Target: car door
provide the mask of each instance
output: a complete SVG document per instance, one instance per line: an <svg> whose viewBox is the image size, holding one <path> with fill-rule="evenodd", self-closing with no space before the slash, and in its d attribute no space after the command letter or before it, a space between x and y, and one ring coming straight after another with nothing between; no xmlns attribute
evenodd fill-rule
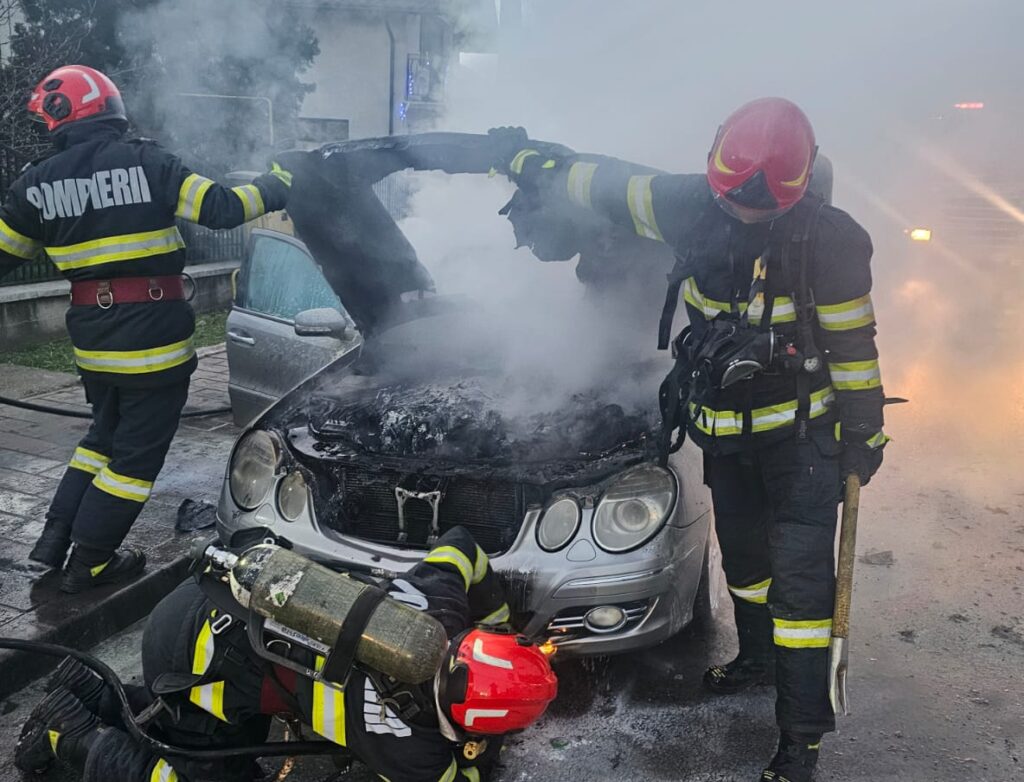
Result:
<svg viewBox="0 0 1024 782"><path fill-rule="evenodd" d="M318 266L300 241L284 234L254 229L237 280L233 306L227 320L227 355L229 371L229 392L236 424L245 426L286 393L325 365L345 354L356 355L362 339L337 296L326 282ZM342 338L322 336L297 336L294 325L296 315L304 310L330 308L342 313L350 325Z"/></svg>

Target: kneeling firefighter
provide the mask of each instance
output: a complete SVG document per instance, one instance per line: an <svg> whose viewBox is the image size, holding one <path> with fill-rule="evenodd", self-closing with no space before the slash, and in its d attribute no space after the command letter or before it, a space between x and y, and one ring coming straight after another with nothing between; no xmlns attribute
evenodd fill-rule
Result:
<svg viewBox="0 0 1024 782"><path fill-rule="evenodd" d="M71 458L47 512L44 530L28 557L58 570L64 566L72 540L75 545L60 586L67 593L135 577L146 562L141 551L117 550L148 499L176 431L197 361L193 344L194 314L186 298L184 243L174 223L177 218L212 228L231 228L286 205L292 176L278 167L249 184L229 189L190 171L179 159L146 139L125 139L128 122L119 89L105 74L86 66L70 65L52 71L35 87L27 108L48 130L56 152L28 167L12 185L0 210L0 277L44 252L71 284L71 305L65 318L94 420Z"/></svg>
<svg viewBox="0 0 1024 782"><path fill-rule="evenodd" d="M856 473L865 484L879 467L887 437L882 433L884 399L875 344L875 320L870 294L872 245L867 232L850 217L808 190L817 151L812 125L796 104L770 97L741 106L720 128L708 157L707 174L669 175L614 160L552 155L532 146L521 127L491 130L498 152L494 168L506 172L530 201L569 204L631 230L642 239L669 244L677 256L661 320L659 347L668 347L676 304L681 292L691 325L673 341L677 364L662 386L663 458L682 444L682 434L672 443L676 428L690 435L705 453L705 479L711 489L719 540L739 634L739 657L706 672L705 684L717 693L735 693L757 684L777 684L778 751L759 777L764 782L810 782L817 762L822 734L835 729L828 693L828 659L835 586L833 547L843 480Z"/></svg>
<svg viewBox="0 0 1024 782"><path fill-rule="evenodd" d="M327 739L391 782L447 782L486 779L506 733L524 729L540 717L557 692L557 682L545 655L534 644L508 630L509 608L487 557L462 527L445 533L423 560L406 573L383 582L330 571L285 548L261 543L237 555L211 546L197 561L196 579L185 582L155 608L144 631L142 656L145 687L129 688L134 707L150 717L147 730L176 747L210 749L249 746L265 741L274 714ZM22 771L42 772L58 759L75 767L87 782L116 779L128 782L171 782L190 779L249 780L261 775L250 758L206 761L157 754L124 731L112 693L90 669L70 659L64 661L23 729L14 760Z"/></svg>

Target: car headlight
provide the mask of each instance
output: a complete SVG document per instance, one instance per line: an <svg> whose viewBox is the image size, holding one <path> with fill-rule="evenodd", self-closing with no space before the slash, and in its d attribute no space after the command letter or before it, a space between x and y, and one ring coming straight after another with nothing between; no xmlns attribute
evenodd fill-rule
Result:
<svg viewBox="0 0 1024 782"><path fill-rule="evenodd" d="M305 510L307 502L307 486L305 480L300 472L292 471L278 484L277 495L277 503L280 513L287 521L292 522L297 520Z"/></svg>
<svg viewBox="0 0 1024 782"><path fill-rule="evenodd" d="M564 497L555 501L544 511L537 529L537 536L538 544L545 550L551 552L562 548L571 540L576 533L579 526L581 516L579 507L575 500L568 497Z"/></svg>
<svg viewBox="0 0 1024 782"><path fill-rule="evenodd" d="M237 505L247 510L254 510L264 499L270 490L281 456L281 449L278 437L266 431L255 430L245 435L238 443L232 455L229 480L229 486L232 498Z"/></svg>
<svg viewBox="0 0 1024 782"><path fill-rule="evenodd" d="M603 549L612 553L623 552L640 546L652 538L661 528L668 518L673 508L676 495L676 480L668 470L652 465L641 465L618 476L606 489L596 509L593 524L594 541Z"/></svg>

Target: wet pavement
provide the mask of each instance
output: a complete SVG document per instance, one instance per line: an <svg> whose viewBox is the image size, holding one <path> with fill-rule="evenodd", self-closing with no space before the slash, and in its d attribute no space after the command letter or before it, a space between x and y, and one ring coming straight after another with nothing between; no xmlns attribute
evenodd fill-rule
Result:
<svg viewBox="0 0 1024 782"><path fill-rule="evenodd" d="M183 420L151 498L125 542L144 550L149 560L146 577L123 588L109 587L78 596L67 596L57 590L58 575L28 561L27 554L42 528L45 512L75 446L86 430L89 421L0 405L0 635L22 638L45 636L58 641L95 642L135 620L169 587L158 578L163 570L181 561L193 537L173 530L178 507L186 497L216 502L228 454L237 432L227 414ZM4 375L2 394L24 398L36 403L87 412L83 391L75 375L22 369ZM227 368L223 345L200 350L200 367L193 377L187 410L227 405ZM27 675L22 659L11 666L5 652L0 652L0 694Z"/></svg>

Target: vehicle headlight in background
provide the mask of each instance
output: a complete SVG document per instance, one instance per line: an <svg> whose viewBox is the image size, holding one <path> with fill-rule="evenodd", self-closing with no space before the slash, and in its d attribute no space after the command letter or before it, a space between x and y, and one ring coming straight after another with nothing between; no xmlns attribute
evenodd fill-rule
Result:
<svg viewBox="0 0 1024 782"><path fill-rule="evenodd" d="M579 507L575 500L568 497L564 497L555 501L544 511L537 529L537 539L540 546L545 550L551 552L562 548L571 540L576 533L579 526L581 515Z"/></svg>
<svg viewBox="0 0 1024 782"><path fill-rule="evenodd" d="M234 503L247 510L254 510L264 499L270 490L281 455L281 448L278 438L271 433L261 430L255 430L245 435L238 443L232 455L229 480L229 487Z"/></svg>
<svg viewBox="0 0 1024 782"><path fill-rule="evenodd" d="M277 503L280 513L287 521L292 522L297 520L305 510L307 502L307 484L299 471L293 471L283 478L277 488Z"/></svg>
<svg viewBox="0 0 1024 782"><path fill-rule="evenodd" d="M603 549L612 553L622 552L638 547L646 542L659 531L671 513L676 497L676 480L668 470L652 465L643 465L632 469L617 477L606 489L596 509L593 524L594 541Z"/></svg>

